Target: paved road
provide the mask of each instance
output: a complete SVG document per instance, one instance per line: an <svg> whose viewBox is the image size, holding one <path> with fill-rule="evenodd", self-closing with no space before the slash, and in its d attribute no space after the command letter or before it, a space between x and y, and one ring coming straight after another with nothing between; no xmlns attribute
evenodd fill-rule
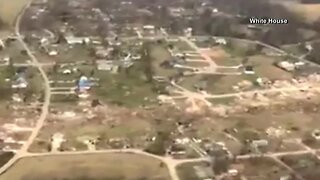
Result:
<svg viewBox="0 0 320 180"><path fill-rule="evenodd" d="M50 90L53 91L60 91L64 90L69 91L73 91L77 89L78 88L74 86L72 87L51 87Z"/></svg>
<svg viewBox="0 0 320 180"><path fill-rule="evenodd" d="M291 155L301 155L305 154L312 153L312 154L320 150L320 149L313 149L309 150L304 150L294 151L284 152L270 153L262 154L264 155L258 154L251 154L238 156L235 158L240 159L248 159L262 157L279 157Z"/></svg>
<svg viewBox="0 0 320 180"><path fill-rule="evenodd" d="M311 40L303 42L304 43L310 43L308 44L316 43L320 42L320 39L314 39L312 40ZM291 43L293 44L289 44L281 45L285 47L296 46L300 44L301 43Z"/></svg>
<svg viewBox="0 0 320 180"><path fill-rule="evenodd" d="M50 89L49 81L47 76L44 70L43 69L41 64L38 60L32 53L28 46L24 41L23 38L20 33L20 25L21 19L24 14L26 9L30 6L32 1L22 10L22 11L18 17L16 23L15 29L15 33L17 37L17 39L26 51L31 60L35 67L37 67L44 81L45 95L45 96L40 117L39 118L36 123L36 125L28 139L19 151L17 151L17 152L13 158L0 168L0 174L4 173L7 169L11 167L13 164L27 153L27 151L37 136L43 125L48 113L48 109L49 107L51 94Z"/></svg>
<svg viewBox="0 0 320 180"><path fill-rule="evenodd" d="M135 154L142 155L154 158L164 162L166 161L170 163L174 166L177 166L184 163L193 162L208 161L208 159L206 158L200 157L202 158L182 159L174 159L170 157L165 157L152 154L146 152L140 149L108 149L104 150L86 151L70 151L56 152L36 153L28 153L23 157L37 157L56 156L61 156L80 155L96 154L115 153L131 153Z"/></svg>
<svg viewBox="0 0 320 180"><path fill-rule="evenodd" d="M280 92L291 92L305 90L309 90L307 91L314 90L319 90L320 92L320 87L312 87L307 89L306 87L291 87L289 88L281 88L267 89L257 90L247 91L235 93L224 94L218 95L212 95L208 94L202 95L205 97L203 98L212 99L217 99L222 98L233 97L247 95L258 93L261 94L273 93Z"/></svg>
<svg viewBox="0 0 320 180"><path fill-rule="evenodd" d="M263 94L273 93L280 92L280 93L285 92L289 92L302 91L302 90L306 91L310 91L315 90L320 91L320 87L308 87L310 88L302 87L294 87L284 88L264 89L259 90L245 91L236 93L220 94L211 94L198 92L194 92L187 89L173 82L170 84L178 90L173 91L181 96L178 97L181 98L194 99L201 100L209 105L211 103L206 100L209 99L218 99L232 97L236 97L248 95L252 95L256 93Z"/></svg>
<svg viewBox="0 0 320 180"><path fill-rule="evenodd" d="M176 167L181 164L185 163L196 162L209 161L209 159L205 158L206 157L191 159L184 159L180 160L176 159L172 159L171 157L167 157L159 156L142 151L144 150L136 149L111 149L107 150L84 151L57 152L37 153L28 153L23 156L26 157L35 157L58 156L81 155L95 154L116 153L130 153L147 156L150 157L157 159L165 163L167 166L169 170L171 176L173 180L179 180L176 170ZM255 154L241 155L236 157L237 160L242 160L255 158L268 157L273 159L285 167L290 171L291 171L296 174L296 175L300 180L304 180L303 179L300 175L295 173L291 168L281 162L278 158L283 156L296 155L301 155L311 153L315 153L315 152L320 150L320 149L307 149L305 150L293 151L281 152L261 154Z"/></svg>
<svg viewBox="0 0 320 180"><path fill-rule="evenodd" d="M50 95L69 95L76 94L76 92L74 91L55 91L50 93L52 94Z"/></svg>
<svg viewBox="0 0 320 180"><path fill-rule="evenodd" d="M302 177L298 172L293 169L288 165L276 157L271 157L271 159L272 159L276 162L281 165L285 168L291 173L292 173L297 180L304 180L306 179Z"/></svg>
<svg viewBox="0 0 320 180"><path fill-rule="evenodd" d="M14 63L13 66L16 67L22 67L33 66L37 67L38 66L36 64L32 63ZM53 63L40 63L42 64L38 64L38 65L45 66L51 66L55 64ZM7 66L10 64L0 64L0 67Z"/></svg>

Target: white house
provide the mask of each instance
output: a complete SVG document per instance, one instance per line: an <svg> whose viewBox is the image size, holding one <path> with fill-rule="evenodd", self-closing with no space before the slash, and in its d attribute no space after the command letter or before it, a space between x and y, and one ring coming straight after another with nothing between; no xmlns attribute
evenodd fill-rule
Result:
<svg viewBox="0 0 320 180"><path fill-rule="evenodd" d="M141 59L141 55L136 55L132 56L133 61L134 60L137 60Z"/></svg>
<svg viewBox="0 0 320 180"><path fill-rule="evenodd" d="M49 40L48 39L43 37L43 38L40 39L40 44L43 45L48 45L49 44Z"/></svg>
<svg viewBox="0 0 320 180"><path fill-rule="evenodd" d="M28 82L24 79L26 78L20 77L14 82L13 83L11 86L13 89L22 89L27 88L28 84Z"/></svg>
<svg viewBox="0 0 320 180"><path fill-rule="evenodd" d="M68 75L66 74L71 74L73 72L69 69L66 69L62 71L62 74Z"/></svg>
<svg viewBox="0 0 320 180"><path fill-rule="evenodd" d="M213 8L212 11L214 13L218 13L220 11L216 8Z"/></svg>
<svg viewBox="0 0 320 180"><path fill-rule="evenodd" d="M187 37L191 37L192 35L193 30L190 26L188 29L187 27L184 31L184 32Z"/></svg>
<svg viewBox="0 0 320 180"><path fill-rule="evenodd" d="M143 28L145 30L154 30L155 28L155 26L153 25L144 25Z"/></svg>
<svg viewBox="0 0 320 180"><path fill-rule="evenodd" d="M295 69L295 65L294 64L287 61L282 61L277 64L280 68L281 68L287 71L294 71Z"/></svg>
<svg viewBox="0 0 320 180"><path fill-rule="evenodd" d="M88 44L90 42L90 38L86 37L79 37L69 36L64 38L66 39L66 40L69 45L80 44Z"/></svg>
<svg viewBox="0 0 320 180"><path fill-rule="evenodd" d="M11 58L9 56L5 56L2 60L3 62L8 63L10 62Z"/></svg>
<svg viewBox="0 0 320 180"><path fill-rule="evenodd" d="M305 44L305 49L309 51L309 52L313 50L313 48L311 44Z"/></svg>
<svg viewBox="0 0 320 180"><path fill-rule="evenodd" d="M0 39L0 49L3 48L5 48L5 45L2 39Z"/></svg>
<svg viewBox="0 0 320 180"><path fill-rule="evenodd" d="M226 45L227 43L226 39L222 38L215 38L215 42L218 44L222 45Z"/></svg>
<svg viewBox="0 0 320 180"><path fill-rule="evenodd" d="M268 140L262 139L258 140L253 140L251 144L256 147L268 146L269 144Z"/></svg>
<svg viewBox="0 0 320 180"><path fill-rule="evenodd" d="M306 65L305 64L305 62L299 61L297 62L296 62L293 64L297 67Z"/></svg>
<svg viewBox="0 0 320 180"><path fill-rule="evenodd" d="M59 53L55 50L52 50L48 52L48 55L51 56L57 56L58 54Z"/></svg>
<svg viewBox="0 0 320 180"><path fill-rule="evenodd" d="M111 71L114 66L114 65L112 61L102 60L98 60L96 61L97 67L98 70Z"/></svg>

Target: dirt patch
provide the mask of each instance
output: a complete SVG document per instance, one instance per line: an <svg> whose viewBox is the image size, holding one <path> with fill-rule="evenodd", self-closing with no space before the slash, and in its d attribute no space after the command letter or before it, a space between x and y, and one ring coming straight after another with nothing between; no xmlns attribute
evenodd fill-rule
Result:
<svg viewBox="0 0 320 180"><path fill-rule="evenodd" d="M216 64L221 65L225 65L229 62L227 62L229 57L230 57L228 53L222 48L218 46L217 47L213 47L209 49L202 49L201 52L207 54Z"/></svg>

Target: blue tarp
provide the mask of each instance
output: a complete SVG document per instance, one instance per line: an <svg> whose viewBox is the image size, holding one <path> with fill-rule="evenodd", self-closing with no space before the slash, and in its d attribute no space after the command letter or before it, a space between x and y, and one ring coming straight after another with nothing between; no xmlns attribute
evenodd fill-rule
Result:
<svg viewBox="0 0 320 180"><path fill-rule="evenodd" d="M87 77L83 76L81 76L79 80L78 85L79 89L81 90L90 88L91 85L90 82Z"/></svg>

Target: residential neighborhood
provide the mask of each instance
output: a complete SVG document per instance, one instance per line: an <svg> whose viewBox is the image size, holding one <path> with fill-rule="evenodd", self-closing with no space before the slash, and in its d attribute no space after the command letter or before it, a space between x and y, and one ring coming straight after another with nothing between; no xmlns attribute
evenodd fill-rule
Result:
<svg viewBox="0 0 320 180"><path fill-rule="evenodd" d="M0 180L81 180L115 179L123 180L318 180L320 176L320 130L318 121L320 92L319 27L317 22L307 24L286 8L287 4L262 0L239 0L238 4L231 0L171 0L139 0L125 1L103 0L25 0L12 25L0 26L0 143ZM288 20L288 24L250 24L249 17L263 16Z"/></svg>

